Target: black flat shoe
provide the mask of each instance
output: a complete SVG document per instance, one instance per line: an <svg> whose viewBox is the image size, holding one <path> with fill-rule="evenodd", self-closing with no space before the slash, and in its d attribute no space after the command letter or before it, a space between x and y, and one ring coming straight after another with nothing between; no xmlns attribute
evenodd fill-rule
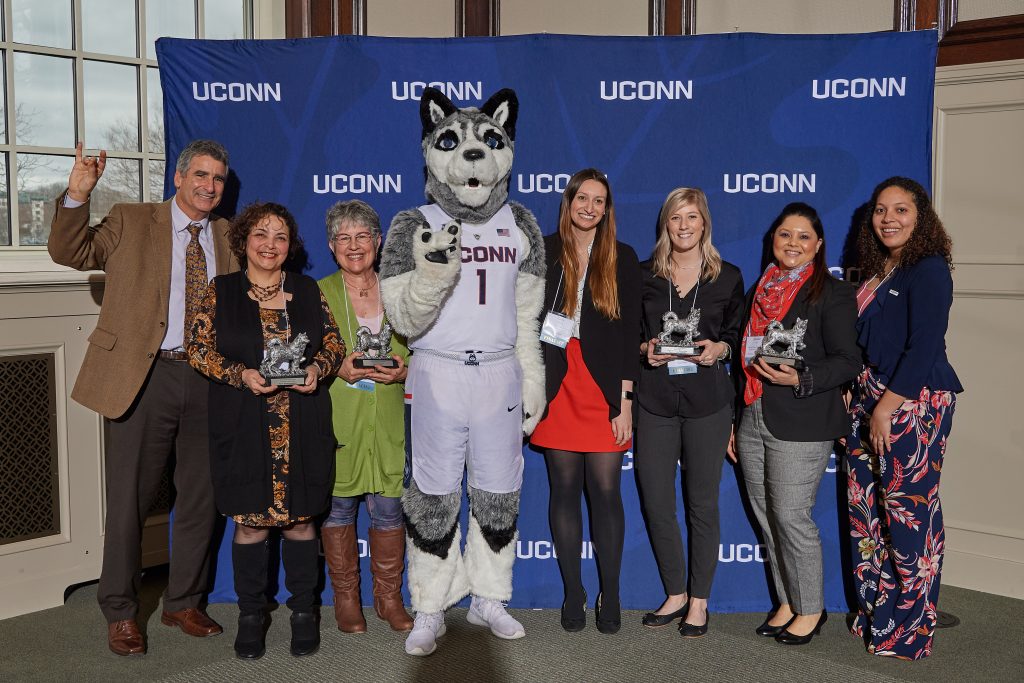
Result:
<svg viewBox="0 0 1024 683"><path fill-rule="evenodd" d="M644 615L642 619L643 626L650 628L658 628L666 626L675 620L684 616L688 610L688 603L684 603L682 607L675 611L667 614L660 615L653 612L649 612Z"/></svg>
<svg viewBox="0 0 1024 683"><path fill-rule="evenodd" d="M291 637L290 650L292 655L298 657L313 654L320 648L320 636L319 621L316 614L312 612L294 612L291 616Z"/></svg>
<svg viewBox="0 0 1024 683"><path fill-rule="evenodd" d="M263 656L265 652L265 633L264 614L248 614L240 615L238 619L238 629L233 648L237 657L242 659L255 660Z"/></svg>
<svg viewBox="0 0 1024 683"><path fill-rule="evenodd" d="M699 626L693 625L683 621L679 626L680 635L685 638L698 638L707 634L710 617L710 612L708 609L706 612L705 624Z"/></svg>
<svg viewBox="0 0 1024 683"><path fill-rule="evenodd" d="M770 616L759 626L755 630L756 633L761 636L774 638L783 632L792 622L795 617L795 615L784 624L775 626L768 623L773 616Z"/></svg>
<svg viewBox="0 0 1024 683"><path fill-rule="evenodd" d="M573 608L567 607L567 603L563 602L561 609L560 623L563 629L568 632L578 632L584 629L586 624L586 605L587 601L586 592L584 591L582 602L578 612L575 608L575 602Z"/></svg>
<svg viewBox="0 0 1024 683"><path fill-rule="evenodd" d="M595 608L597 629L604 634L614 634L618 632L621 626L621 615L618 604L615 605L614 610L609 606L602 606L602 596L600 593Z"/></svg>
<svg viewBox="0 0 1024 683"><path fill-rule="evenodd" d="M822 627L827 620L827 611L823 610L815 627L810 633L800 636L789 633L788 630L784 630L775 638L778 643L789 645L801 645L808 644L812 639L814 635L818 635Z"/></svg>

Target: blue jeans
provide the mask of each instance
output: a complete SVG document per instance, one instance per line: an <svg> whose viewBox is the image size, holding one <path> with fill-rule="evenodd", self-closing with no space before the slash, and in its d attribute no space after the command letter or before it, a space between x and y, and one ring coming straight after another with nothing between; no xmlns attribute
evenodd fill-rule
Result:
<svg viewBox="0 0 1024 683"><path fill-rule="evenodd" d="M323 523L323 527L342 526L355 524L360 500L365 498L367 510L370 516L370 527L381 531L396 529L403 525L403 517L401 499L396 497L387 497L380 494L366 494L361 496L345 497L332 496L332 503L329 516Z"/></svg>

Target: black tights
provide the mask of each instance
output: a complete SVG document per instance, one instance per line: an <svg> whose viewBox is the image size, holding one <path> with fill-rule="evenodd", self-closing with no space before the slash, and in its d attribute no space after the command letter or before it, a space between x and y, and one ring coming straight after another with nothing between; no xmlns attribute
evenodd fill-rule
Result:
<svg viewBox="0 0 1024 683"><path fill-rule="evenodd" d="M585 599L581 576L582 525L581 496L585 488L590 516L591 538L597 560L603 604L618 610L619 594L619 578L624 542L624 517L621 489L622 452L585 453L548 449L545 456L550 484L549 516L553 540L564 585L566 603L572 605Z"/></svg>

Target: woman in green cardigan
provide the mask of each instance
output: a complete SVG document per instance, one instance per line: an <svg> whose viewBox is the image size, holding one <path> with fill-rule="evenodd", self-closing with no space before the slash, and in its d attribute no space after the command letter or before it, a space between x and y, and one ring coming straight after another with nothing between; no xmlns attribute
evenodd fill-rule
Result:
<svg viewBox="0 0 1024 683"><path fill-rule="evenodd" d="M334 594L335 612L339 630L349 633L365 632L366 623L362 613L359 583L359 554L355 524L360 500L364 500L371 520L369 538L375 612L396 631L409 631L414 623L403 605L401 590L404 563L405 533L400 500L405 459L404 390L409 352L404 339L391 335L391 354L395 367L376 364L361 368L359 359L375 352L357 350L359 339L390 331L382 307L375 263L381 243L379 216L367 203L356 200L335 203L326 214L328 244L339 266L339 271L318 281L348 348L355 350L346 357L330 390L335 435L339 444L331 512L320 530Z"/></svg>

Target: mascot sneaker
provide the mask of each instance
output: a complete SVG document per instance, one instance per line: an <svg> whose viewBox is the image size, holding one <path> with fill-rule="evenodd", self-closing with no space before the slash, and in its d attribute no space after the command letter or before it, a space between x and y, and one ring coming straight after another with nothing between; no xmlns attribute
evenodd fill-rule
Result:
<svg viewBox="0 0 1024 683"><path fill-rule="evenodd" d="M473 596L467 619L470 623L480 626L488 626L493 634L499 638L511 640L525 637L525 630L521 623L508 614L501 601Z"/></svg>
<svg viewBox="0 0 1024 683"><path fill-rule="evenodd" d="M434 613L416 613L413 628L405 643L405 650L409 655L418 656L428 656L436 650L436 639L442 636L447 632L444 620L444 611Z"/></svg>

